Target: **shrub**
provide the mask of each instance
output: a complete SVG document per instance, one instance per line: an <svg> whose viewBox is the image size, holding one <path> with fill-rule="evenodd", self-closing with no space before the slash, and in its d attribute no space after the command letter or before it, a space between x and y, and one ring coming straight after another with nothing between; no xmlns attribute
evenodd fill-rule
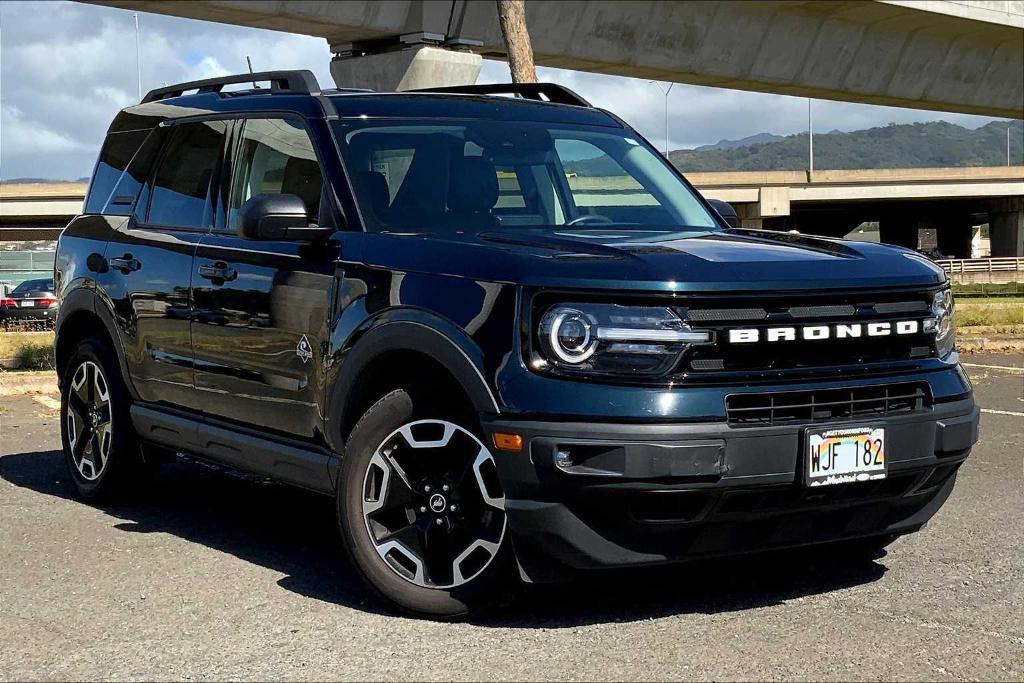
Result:
<svg viewBox="0 0 1024 683"><path fill-rule="evenodd" d="M45 342L26 342L17 349L14 357L17 368L24 370L50 370L55 369L53 353L53 344Z"/></svg>

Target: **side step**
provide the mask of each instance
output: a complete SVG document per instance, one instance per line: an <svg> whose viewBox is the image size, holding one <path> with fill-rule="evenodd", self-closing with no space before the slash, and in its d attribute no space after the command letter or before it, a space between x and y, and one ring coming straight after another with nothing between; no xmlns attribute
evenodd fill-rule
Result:
<svg viewBox="0 0 1024 683"><path fill-rule="evenodd" d="M135 403L131 408L131 417L140 439L216 464L329 495L335 494L332 473L336 473L338 466L337 457L329 451L269 438L246 431L220 426L192 417Z"/></svg>

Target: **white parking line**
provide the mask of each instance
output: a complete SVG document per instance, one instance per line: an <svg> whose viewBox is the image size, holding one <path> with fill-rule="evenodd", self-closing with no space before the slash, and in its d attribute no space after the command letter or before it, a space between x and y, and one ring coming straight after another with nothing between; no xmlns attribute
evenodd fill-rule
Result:
<svg viewBox="0 0 1024 683"><path fill-rule="evenodd" d="M1024 412L1002 411L1003 410L988 409L982 408L980 412L985 413L1004 415L1022 417L1024 417Z"/></svg>
<svg viewBox="0 0 1024 683"><path fill-rule="evenodd" d="M1010 372L1012 374L1024 374L1024 367L1006 366L991 365L968 363L961 363L964 367L968 367L999 370Z"/></svg>

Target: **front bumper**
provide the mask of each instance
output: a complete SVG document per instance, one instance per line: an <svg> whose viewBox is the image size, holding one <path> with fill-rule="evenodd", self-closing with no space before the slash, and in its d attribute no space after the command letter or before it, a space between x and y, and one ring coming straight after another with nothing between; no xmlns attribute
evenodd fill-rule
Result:
<svg viewBox="0 0 1024 683"><path fill-rule="evenodd" d="M506 501L508 520L520 566L531 580L559 579L566 570L653 564L871 536L908 533L918 529L933 516L951 492L957 470L978 438L979 409L969 396L908 414L839 422L837 426L867 424L886 427L887 478L811 489L803 485L803 440L807 427L824 428L833 424L788 424L783 426L735 427L724 423L676 424L564 423L497 419L484 422L486 432L513 432L523 435L525 447L519 454L493 450ZM558 449L575 455L569 472L558 468L554 462Z"/></svg>

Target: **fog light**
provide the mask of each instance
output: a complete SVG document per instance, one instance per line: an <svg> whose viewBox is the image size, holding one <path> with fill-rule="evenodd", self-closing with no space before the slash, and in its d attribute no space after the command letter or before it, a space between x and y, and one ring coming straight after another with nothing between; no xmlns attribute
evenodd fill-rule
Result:
<svg viewBox="0 0 1024 683"><path fill-rule="evenodd" d="M567 450L559 448L555 450L554 460L557 467L561 469L570 469L573 465L572 455Z"/></svg>

